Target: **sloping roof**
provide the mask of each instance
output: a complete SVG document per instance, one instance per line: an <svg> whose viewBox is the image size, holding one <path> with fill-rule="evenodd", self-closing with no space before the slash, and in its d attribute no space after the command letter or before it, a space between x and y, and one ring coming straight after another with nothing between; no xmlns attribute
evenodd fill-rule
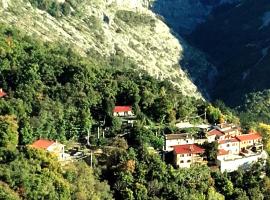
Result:
<svg viewBox="0 0 270 200"><path fill-rule="evenodd" d="M213 129L209 131L208 130L207 135L212 136L213 135L220 136L224 135L222 132L216 129Z"/></svg>
<svg viewBox="0 0 270 200"><path fill-rule="evenodd" d="M169 134L165 135L166 140L170 140L181 139L191 139L193 138L189 135L191 134L185 133L179 133L177 134Z"/></svg>
<svg viewBox="0 0 270 200"><path fill-rule="evenodd" d="M218 143L220 144L231 143L235 142L239 142L240 141L236 138L229 138L231 139L219 140Z"/></svg>
<svg viewBox="0 0 270 200"><path fill-rule="evenodd" d="M31 145L31 146L35 148L42 149L46 149L50 147L50 146L56 142L44 139L40 139L36 141Z"/></svg>
<svg viewBox="0 0 270 200"><path fill-rule="evenodd" d="M258 133L254 133L250 134L245 134L237 136L237 139L241 141L246 141L251 140L262 139L262 136Z"/></svg>
<svg viewBox="0 0 270 200"><path fill-rule="evenodd" d="M229 153L230 152L223 149L219 149L218 152L218 156L224 155L228 155Z"/></svg>
<svg viewBox="0 0 270 200"><path fill-rule="evenodd" d="M115 106L113 113L114 112L125 112L132 111L132 107L130 106Z"/></svg>
<svg viewBox="0 0 270 200"><path fill-rule="evenodd" d="M238 131L238 128L237 127L233 127L227 130L223 130L222 132L224 133L228 133L236 131Z"/></svg>
<svg viewBox="0 0 270 200"><path fill-rule="evenodd" d="M204 149L195 144L184 144L186 145L181 145L173 146L174 150L175 153L178 154L192 154L203 153L204 151Z"/></svg>
<svg viewBox="0 0 270 200"><path fill-rule="evenodd" d="M4 89L0 88L0 98L6 96L7 94L2 90Z"/></svg>

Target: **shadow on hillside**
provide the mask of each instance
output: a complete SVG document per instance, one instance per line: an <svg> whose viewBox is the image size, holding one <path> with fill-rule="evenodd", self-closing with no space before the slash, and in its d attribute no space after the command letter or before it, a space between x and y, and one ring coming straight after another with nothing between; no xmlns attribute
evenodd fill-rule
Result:
<svg viewBox="0 0 270 200"><path fill-rule="evenodd" d="M171 7L166 5L167 2L164 0L156 0L152 5L151 9L158 17L161 20L170 28L171 32L179 41L183 49L182 58L179 62L179 64L181 67L188 75L193 82L198 88L199 92L201 92L205 99L211 100L211 93L213 89L213 85L215 85L215 80L218 73L217 72L216 68L207 61L208 60L204 54L197 49L193 47L191 47L185 39L187 35L191 32L189 28L193 29L195 27L188 27L189 23L193 24L193 22L186 22L183 20L181 20L185 22L181 22L178 20L176 20L177 10L175 10Z"/></svg>

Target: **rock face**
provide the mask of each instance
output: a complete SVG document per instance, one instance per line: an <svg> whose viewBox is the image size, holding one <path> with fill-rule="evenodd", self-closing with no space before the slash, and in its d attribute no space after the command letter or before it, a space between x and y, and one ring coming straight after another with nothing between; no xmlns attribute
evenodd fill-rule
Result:
<svg viewBox="0 0 270 200"><path fill-rule="evenodd" d="M156 0L153 4L153 11L164 17L165 20L173 30L179 34L187 34L194 30L197 26L199 24L205 21L206 17L209 15L213 8L225 3L231 3L239 0Z"/></svg>
<svg viewBox="0 0 270 200"><path fill-rule="evenodd" d="M270 62L270 42L269 38L270 32L270 0L245 0L234 4L221 6L213 11L205 23L202 24L188 37L191 42L204 52L208 54L212 61L215 62L219 73L218 81L215 85L215 91L211 94L214 98L223 100L227 105L236 106L241 105L246 95L251 92L258 92L270 88L270 83L269 78L270 70L269 66Z"/></svg>
<svg viewBox="0 0 270 200"><path fill-rule="evenodd" d="M109 56L113 54L120 54L134 61L140 69L146 70L150 74L159 79L169 79L185 94L200 98L201 96L196 87L179 65L183 60L184 53L183 50L183 44L187 50L189 46L183 40L179 40L171 34L170 30L165 23L158 19L156 15L148 8L152 1L144 0L82 0L75 6L71 8L72 14L67 16L63 16L56 18L50 15L46 12L33 7L27 0L13 0L6 3L0 4L0 23L11 24L30 35L37 37L49 42L60 41L72 47L83 55L89 55L88 52L96 52L105 56ZM2 0L4 3L8 0Z"/></svg>

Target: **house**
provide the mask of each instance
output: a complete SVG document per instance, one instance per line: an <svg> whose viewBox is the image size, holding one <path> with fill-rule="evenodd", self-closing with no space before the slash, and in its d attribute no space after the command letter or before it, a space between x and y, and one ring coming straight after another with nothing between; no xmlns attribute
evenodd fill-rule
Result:
<svg viewBox="0 0 270 200"><path fill-rule="evenodd" d="M207 132L206 133L206 137L209 143L213 142L220 139L225 139L225 137L224 133L223 133L217 129L213 129Z"/></svg>
<svg viewBox="0 0 270 200"><path fill-rule="evenodd" d="M124 117L134 116L133 112L132 111L132 107L130 106L115 106L114 110L113 111L113 116Z"/></svg>
<svg viewBox="0 0 270 200"><path fill-rule="evenodd" d="M0 98L5 97L7 95L1 87L0 90Z"/></svg>
<svg viewBox="0 0 270 200"><path fill-rule="evenodd" d="M30 146L37 149L42 149L47 151L54 155L61 161L65 160L64 145L56 141L53 141L44 139L40 139L36 141L31 145Z"/></svg>
<svg viewBox="0 0 270 200"><path fill-rule="evenodd" d="M169 134L165 135L165 139L164 143L165 151L173 151L174 148L173 147L177 145L190 144L194 144L195 142L195 138L193 137L188 133L181 133L177 134Z"/></svg>
<svg viewBox="0 0 270 200"><path fill-rule="evenodd" d="M205 150L197 145L195 144L186 144L182 145L178 145L173 147L174 148L173 152L174 156L174 165L180 168L188 168L193 164L198 163L203 164L207 163L203 160L203 154Z"/></svg>
<svg viewBox="0 0 270 200"><path fill-rule="evenodd" d="M221 150L228 152L228 154L239 154L240 152L239 140L235 138L229 138L231 139L219 140L218 143L218 149Z"/></svg>
<svg viewBox="0 0 270 200"><path fill-rule="evenodd" d="M216 126L213 127L223 133L225 138L231 138L242 134L241 130L237 125L224 123L222 124L220 124Z"/></svg>
<svg viewBox="0 0 270 200"><path fill-rule="evenodd" d="M252 132L252 133L240 135L235 137L239 140L240 146L240 150L242 151L252 147L261 147L262 149L262 136L258 133Z"/></svg>

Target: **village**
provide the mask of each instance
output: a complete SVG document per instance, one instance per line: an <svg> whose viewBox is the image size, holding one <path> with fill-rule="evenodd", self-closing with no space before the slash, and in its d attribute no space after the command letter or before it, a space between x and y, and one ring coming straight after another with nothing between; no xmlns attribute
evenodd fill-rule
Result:
<svg viewBox="0 0 270 200"><path fill-rule="evenodd" d="M162 156L163 160L172 165L177 168L188 168L192 165L196 164L200 164L218 168L222 172L232 172L240 168L247 169L251 164L260 160L266 160L268 155L267 154L263 147L262 138L259 132L251 131L244 134L240 126L226 122L221 124L207 125L200 128L200 134L192 134L185 132L166 134L164 134L164 146L161 154L158 154L156 149L157 156ZM93 152L98 154L102 153L102 150L94 151L90 149L83 151L78 150L84 144L79 144L71 149L65 151L65 146L59 142L46 139L47 138L40 138L30 145L32 148L45 150L49 152L57 158L63 164L87 157L90 157L92 167ZM132 110L132 106L116 106L113 110L113 116L119 118L122 122L123 134L116 137L124 137L129 131L129 127L132 127L136 121L136 117ZM217 149L207 149L204 144L213 144L217 143ZM216 156L211 161L206 155L207 150ZM0 89L0 98L7 96L7 93ZM91 147L89 144L89 138L86 137L88 146ZM172 157L172 159L165 159L168 157ZM98 128L98 138L100 134ZM104 129L103 131L103 138L104 136Z"/></svg>
<svg viewBox="0 0 270 200"><path fill-rule="evenodd" d="M187 133L173 133L164 135L164 144L163 155L173 154L173 160L170 164L178 168L188 168L194 164L209 164L218 167L223 172L231 172L236 170L240 167L247 169L253 163L261 159L264 160L267 158L267 153L263 150L262 137L259 133L253 131L246 134L243 134L240 127L236 125L224 123L224 124L213 125L206 129L202 130L205 133L204 137L197 138ZM32 144L32 146L38 148L43 148L49 151L57 154L59 159L63 161L70 159L70 155L64 152L64 145L56 142L52 142L45 140L39 140ZM135 121L135 117L130 106L116 106L114 110L114 116L119 117L125 122L125 125L129 124L133 125ZM210 143L216 142L218 146L214 163L208 161L205 155L206 149L202 147L205 142Z"/></svg>

